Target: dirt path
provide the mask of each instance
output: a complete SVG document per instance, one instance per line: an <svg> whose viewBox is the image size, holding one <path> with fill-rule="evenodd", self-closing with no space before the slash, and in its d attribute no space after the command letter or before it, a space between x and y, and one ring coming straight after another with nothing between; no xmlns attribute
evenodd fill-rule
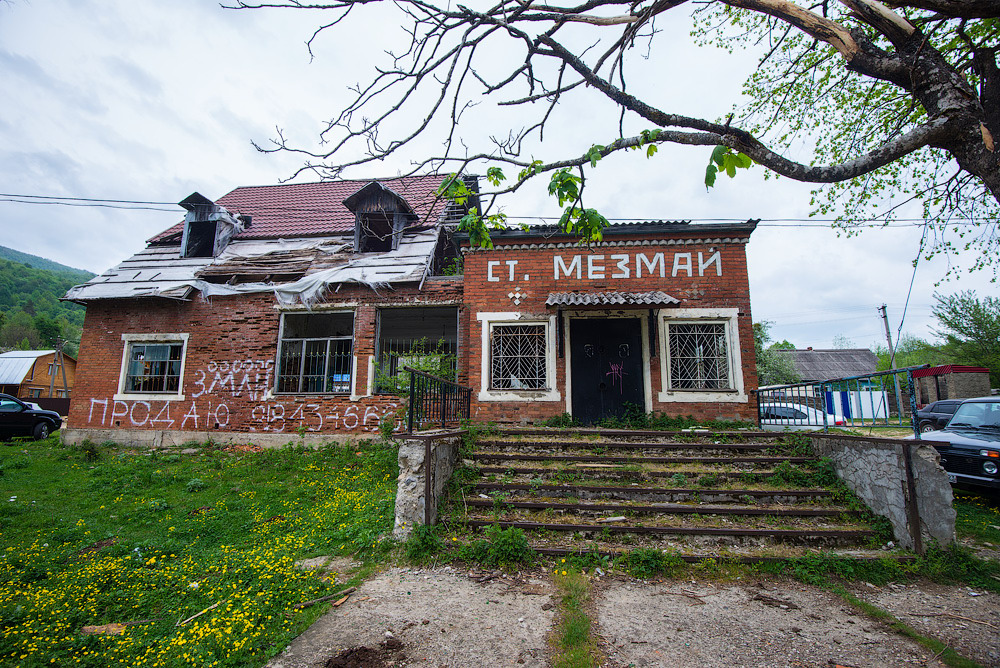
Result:
<svg viewBox="0 0 1000 668"><path fill-rule="evenodd" d="M593 579L595 621L611 667L642 666L811 666L941 666L931 652L859 612L831 593L793 581L717 583L690 580L651 583L620 577ZM546 636L554 620L554 585L543 572L515 575L448 568L433 570L391 568L364 583L346 604L324 616L270 663L268 668L426 666L442 667L547 666ZM859 585L855 594L889 611L924 634L933 635L986 667L1000 664L1000 595L929 584L882 587Z"/></svg>
<svg viewBox="0 0 1000 668"><path fill-rule="evenodd" d="M268 664L269 668L308 668L325 666L332 657L353 655L358 661L331 662L331 667L379 668L383 666L481 666L485 667L520 666L540 668L546 665L546 637L554 617L549 595L555 591L551 581L539 575L505 576L499 573L457 570L447 567L432 571L392 568L365 582L347 603L325 615L291 644L287 650ZM368 648L348 654L351 648Z"/></svg>

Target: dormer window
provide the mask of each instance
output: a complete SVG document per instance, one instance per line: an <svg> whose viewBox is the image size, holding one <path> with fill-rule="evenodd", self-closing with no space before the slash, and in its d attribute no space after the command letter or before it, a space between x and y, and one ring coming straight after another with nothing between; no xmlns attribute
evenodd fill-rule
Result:
<svg viewBox="0 0 1000 668"><path fill-rule="evenodd" d="M181 256L186 258L217 257L225 248L234 236L250 225L250 216L233 216L223 207L216 204L211 200L196 192L178 204L187 211L182 238Z"/></svg>
<svg viewBox="0 0 1000 668"><path fill-rule="evenodd" d="M355 252L388 252L398 248L402 234L407 227L417 224L418 219L411 206L397 193L377 182L371 182L343 201L345 206L355 214L355 225L354 246Z"/></svg>

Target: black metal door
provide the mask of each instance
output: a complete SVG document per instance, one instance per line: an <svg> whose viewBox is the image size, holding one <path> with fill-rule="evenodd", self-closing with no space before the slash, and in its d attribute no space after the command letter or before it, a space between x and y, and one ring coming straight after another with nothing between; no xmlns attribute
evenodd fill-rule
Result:
<svg viewBox="0 0 1000 668"><path fill-rule="evenodd" d="M641 320L636 318L622 319L570 319L571 359L571 392L573 417L585 424L592 424L604 418L623 415L627 403L644 410L644 370L641 337Z"/></svg>

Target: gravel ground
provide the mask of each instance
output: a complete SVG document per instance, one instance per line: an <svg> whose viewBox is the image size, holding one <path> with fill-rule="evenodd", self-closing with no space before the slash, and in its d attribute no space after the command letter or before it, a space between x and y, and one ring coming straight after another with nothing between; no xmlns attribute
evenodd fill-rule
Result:
<svg viewBox="0 0 1000 668"><path fill-rule="evenodd" d="M966 587L946 587L929 582L916 585L890 585L884 588L865 586L855 587L854 594L890 612L896 617L923 634L932 636L954 648L963 655L985 666L1000 666L1000 595Z"/></svg>
<svg viewBox="0 0 1000 668"><path fill-rule="evenodd" d="M593 617L608 668L652 666L720 667L757 666L822 667L941 666L933 653L855 610L834 594L790 580L715 583L707 580L648 582L618 576L592 580ZM267 665L271 668L382 668L390 666L479 667L519 666L538 667L550 665L547 637L554 622L556 588L544 572L509 574L447 567L431 570L391 568L367 580L340 608L332 609ZM937 638L984 666L1000 666L1000 596L957 587L921 583L880 588L859 583L853 593L885 609L924 634Z"/></svg>
<svg viewBox="0 0 1000 668"><path fill-rule="evenodd" d="M332 662L330 666L448 666L453 668L468 666L523 666L527 668L547 666L546 636L555 616L549 597L555 590L550 580L539 575L512 576L488 572L458 570L447 567L431 571L392 568L364 582L345 604L323 616L269 664L269 668L302 668L324 666L333 658L363 646L370 649L358 662Z"/></svg>

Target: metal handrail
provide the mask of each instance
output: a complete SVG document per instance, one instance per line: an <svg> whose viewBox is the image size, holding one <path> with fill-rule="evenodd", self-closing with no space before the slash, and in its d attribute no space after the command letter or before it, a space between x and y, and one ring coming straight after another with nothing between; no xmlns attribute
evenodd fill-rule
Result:
<svg viewBox="0 0 1000 668"><path fill-rule="evenodd" d="M410 380L407 419L407 433L412 434L415 421L418 427L425 422L437 423L443 429L450 423L459 424L462 419L469 419L471 411L471 398L472 390L455 382L405 365L404 370L410 373ZM436 419L425 419L432 413Z"/></svg>

